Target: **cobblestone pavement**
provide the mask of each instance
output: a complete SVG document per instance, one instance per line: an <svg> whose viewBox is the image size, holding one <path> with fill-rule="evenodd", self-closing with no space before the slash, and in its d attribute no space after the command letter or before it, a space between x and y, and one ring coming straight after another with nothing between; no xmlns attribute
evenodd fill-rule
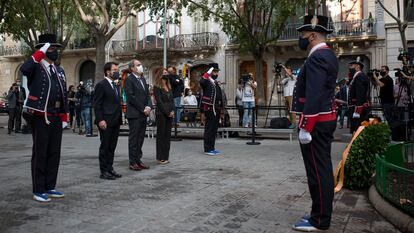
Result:
<svg viewBox="0 0 414 233"><path fill-rule="evenodd" d="M65 198L47 203L39 203L32 200L31 191L30 165L32 140L30 135L15 134L7 135L5 129L0 129L0 232L153 232L158 233L169 232L236 232L240 233L261 232L292 232L291 225L310 209L310 199L307 189L304 167L300 154L298 143L285 140L262 140L260 146L250 146L240 139L218 140L217 149L221 150L223 155L212 158L201 153L202 140L184 140L180 142L172 142L170 165L156 165L155 160L155 139L145 139L143 161L152 166L149 170L137 172L128 170L127 137L120 137L116 153L114 168L124 176L116 181L99 180L99 174L97 154L99 137L88 138L65 131L57 189L66 193ZM380 216L369 203L366 191L357 192L345 190L335 195L333 219L331 229L327 232L398 232L394 227ZM333 147L334 165L338 160L345 144L336 142Z"/></svg>

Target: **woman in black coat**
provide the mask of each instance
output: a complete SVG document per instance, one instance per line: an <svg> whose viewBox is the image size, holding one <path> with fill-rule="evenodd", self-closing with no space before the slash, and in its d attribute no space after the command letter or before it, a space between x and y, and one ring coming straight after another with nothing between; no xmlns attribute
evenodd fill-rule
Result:
<svg viewBox="0 0 414 233"><path fill-rule="evenodd" d="M174 117L174 103L171 86L170 84L167 70L164 69L162 75L157 77L155 83L154 88L154 92L156 104L156 123L157 127L156 146L156 157L157 161L161 164L165 164L169 163L169 155L171 136L171 130L172 124Z"/></svg>

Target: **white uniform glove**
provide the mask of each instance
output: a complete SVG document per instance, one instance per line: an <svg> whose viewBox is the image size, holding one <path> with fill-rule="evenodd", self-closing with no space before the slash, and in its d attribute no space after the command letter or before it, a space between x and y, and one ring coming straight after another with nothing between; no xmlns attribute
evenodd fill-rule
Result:
<svg viewBox="0 0 414 233"><path fill-rule="evenodd" d="M307 144L311 142L312 141L312 137L310 133L303 129L300 129L299 134L299 142L302 144Z"/></svg>
<svg viewBox="0 0 414 233"><path fill-rule="evenodd" d="M352 118L360 118L360 114L355 112L354 111Z"/></svg>
<svg viewBox="0 0 414 233"><path fill-rule="evenodd" d="M46 53L48 49L48 48L52 45L48 42L44 44L39 50L45 54L46 54Z"/></svg>
<svg viewBox="0 0 414 233"><path fill-rule="evenodd" d="M206 72L210 75L214 69L214 67L212 67Z"/></svg>
<svg viewBox="0 0 414 233"><path fill-rule="evenodd" d="M68 123L64 121L62 123L62 129L65 129L68 125Z"/></svg>

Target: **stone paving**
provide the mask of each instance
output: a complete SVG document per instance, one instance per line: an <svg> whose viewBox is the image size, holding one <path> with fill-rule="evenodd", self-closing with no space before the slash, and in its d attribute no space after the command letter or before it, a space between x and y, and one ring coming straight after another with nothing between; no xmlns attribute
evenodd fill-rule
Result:
<svg viewBox="0 0 414 233"><path fill-rule="evenodd" d="M57 189L66 193L65 198L47 203L39 203L32 200L31 191L30 165L32 140L30 135L15 134L7 135L5 129L0 129L0 219L0 232L144 232L162 233L167 232L236 232L240 233L261 232L292 232L291 225L310 209L310 199L307 189L305 173L297 141L291 142L287 140L262 140L260 146L250 146L245 144L246 140L236 139L218 140L217 149L221 150L223 155L212 158L201 153L202 141L186 139L180 142L172 142L170 164L158 166L155 162L155 139L145 139L143 161L151 166L151 169L138 172L128 170L127 137L120 137L116 153L114 168L124 176L114 181L99 180L99 174L97 154L99 137L88 138L65 131ZM327 232L400 232L378 214L369 203L366 191L353 191L345 190L335 195L333 219L331 229ZM336 142L333 147L334 165L338 161L345 144Z"/></svg>

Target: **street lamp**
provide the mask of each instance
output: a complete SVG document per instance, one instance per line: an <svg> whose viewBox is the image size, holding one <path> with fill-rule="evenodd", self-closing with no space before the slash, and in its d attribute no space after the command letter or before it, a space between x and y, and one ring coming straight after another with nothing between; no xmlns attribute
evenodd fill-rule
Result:
<svg viewBox="0 0 414 233"><path fill-rule="evenodd" d="M167 11L167 0L164 0L164 13L163 22L164 32L163 55L163 65L165 69L167 66L167 27L166 23Z"/></svg>

